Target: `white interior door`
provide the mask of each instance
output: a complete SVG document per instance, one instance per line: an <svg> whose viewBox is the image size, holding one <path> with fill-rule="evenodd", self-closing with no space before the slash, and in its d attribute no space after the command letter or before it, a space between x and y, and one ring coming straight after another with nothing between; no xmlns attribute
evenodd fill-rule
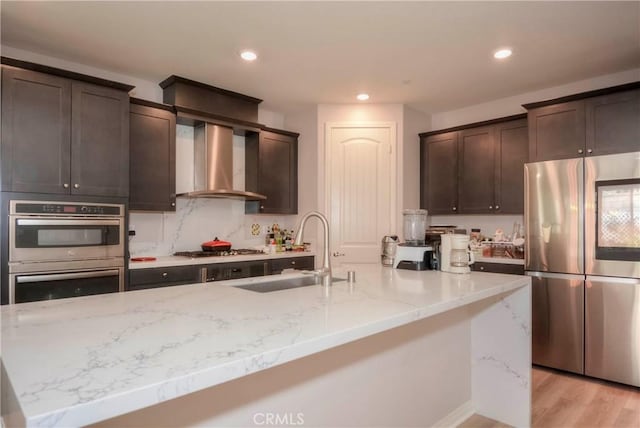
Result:
<svg viewBox="0 0 640 428"><path fill-rule="evenodd" d="M395 183L395 156L396 128L394 123L345 124L329 123L326 126L326 156L327 210L331 226L331 243L332 263L380 263L380 239L395 228L396 199L394 195Z"/></svg>

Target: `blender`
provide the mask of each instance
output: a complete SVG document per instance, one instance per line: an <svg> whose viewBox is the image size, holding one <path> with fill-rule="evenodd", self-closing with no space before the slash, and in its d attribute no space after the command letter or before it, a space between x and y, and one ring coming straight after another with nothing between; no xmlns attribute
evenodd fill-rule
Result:
<svg viewBox="0 0 640 428"><path fill-rule="evenodd" d="M427 210L417 209L408 209L403 211L404 238L404 242L397 246L394 264L394 268L413 270L422 270L433 269L433 247L425 244L425 233L427 226Z"/></svg>

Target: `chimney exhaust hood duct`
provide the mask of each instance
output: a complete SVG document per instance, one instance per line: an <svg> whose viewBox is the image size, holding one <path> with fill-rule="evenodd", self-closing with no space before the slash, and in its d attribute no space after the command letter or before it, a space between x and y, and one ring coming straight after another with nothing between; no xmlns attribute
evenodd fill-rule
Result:
<svg viewBox="0 0 640 428"><path fill-rule="evenodd" d="M248 200L265 200L266 196L257 193L234 189L233 182L233 128L205 123L195 127L194 134L194 190L186 193L181 193L180 196L208 198L222 198Z"/></svg>

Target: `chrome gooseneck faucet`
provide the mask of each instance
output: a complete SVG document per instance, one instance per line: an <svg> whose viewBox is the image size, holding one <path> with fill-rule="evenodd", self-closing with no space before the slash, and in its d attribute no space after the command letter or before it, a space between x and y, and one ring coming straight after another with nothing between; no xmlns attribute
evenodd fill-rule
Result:
<svg viewBox="0 0 640 428"><path fill-rule="evenodd" d="M332 282L329 249L329 226L327 218L319 212L315 211L311 211L303 216L296 234L294 242L294 245L303 245L303 232L308 219L311 217L317 217L322 222L324 231L324 237L323 260L322 267L319 269L312 272L322 279L322 284L325 286L330 286Z"/></svg>

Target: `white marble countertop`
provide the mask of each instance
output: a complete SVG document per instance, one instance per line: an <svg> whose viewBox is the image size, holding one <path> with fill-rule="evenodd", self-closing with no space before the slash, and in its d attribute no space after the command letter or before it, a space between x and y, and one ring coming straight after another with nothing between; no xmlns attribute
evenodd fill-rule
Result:
<svg viewBox="0 0 640 428"><path fill-rule="evenodd" d="M4 416L6 420L24 419L26 426L81 426L109 418L209 387L452 309L530 284L530 277L474 272L462 275L432 271L419 272L387 268L377 265L354 265L347 267L356 272L356 283L336 282L328 291L319 285L259 294L229 285L273 280L274 276L203 284L198 284L22 304L2 307L2 361L17 400L6 405L18 413Z"/></svg>
<svg viewBox="0 0 640 428"><path fill-rule="evenodd" d="M309 256L315 256L314 252L290 251L281 253L269 254L241 255L218 257L200 257L194 258L182 256L160 256L154 261L141 261L137 262L129 261L129 269L141 269L180 266L207 264L228 263L272 259Z"/></svg>
<svg viewBox="0 0 640 428"><path fill-rule="evenodd" d="M516 265L520 265L524 266L524 259L518 259L498 257L489 257L475 256L475 261L479 262L492 263L511 264Z"/></svg>

